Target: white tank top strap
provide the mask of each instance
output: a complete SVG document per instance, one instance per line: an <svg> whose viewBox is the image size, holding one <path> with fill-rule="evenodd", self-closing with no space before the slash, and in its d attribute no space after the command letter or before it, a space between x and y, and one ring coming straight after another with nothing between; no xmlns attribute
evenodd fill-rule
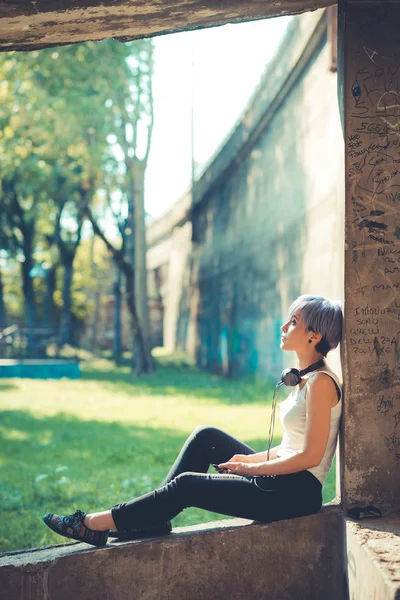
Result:
<svg viewBox="0 0 400 600"><path fill-rule="evenodd" d="M333 373L328 371L320 370L319 371L315 371L310 373L309 378L313 376L318 373L324 373L331 377L335 383L336 384L335 386L338 393L338 395L339 403L342 398L342 390L340 381L336 374Z"/></svg>

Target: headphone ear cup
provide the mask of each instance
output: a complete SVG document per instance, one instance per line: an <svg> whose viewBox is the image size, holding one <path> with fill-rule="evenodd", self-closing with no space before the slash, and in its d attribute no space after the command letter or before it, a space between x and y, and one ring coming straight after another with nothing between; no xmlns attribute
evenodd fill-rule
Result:
<svg viewBox="0 0 400 600"><path fill-rule="evenodd" d="M283 371L281 375L281 380L284 385L292 387L296 386L300 381L301 379L299 370L294 368L288 368Z"/></svg>

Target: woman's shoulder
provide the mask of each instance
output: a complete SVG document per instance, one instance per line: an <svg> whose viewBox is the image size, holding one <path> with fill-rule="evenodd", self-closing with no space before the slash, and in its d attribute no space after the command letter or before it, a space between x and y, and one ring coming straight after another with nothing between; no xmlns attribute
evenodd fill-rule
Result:
<svg viewBox="0 0 400 600"><path fill-rule="evenodd" d="M314 379L314 382L321 381L326 381L326 383L329 379L332 383L332 388L334 385L337 395L338 401L342 400L341 399L342 391L341 387L342 385L340 380L338 376L328 367L323 368L310 373L308 380ZM309 381L306 382L309 383Z"/></svg>
<svg viewBox="0 0 400 600"><path fill-rule="evenodd" d="M320 374L324 374L329 377L335 380L338 385L342 385L341 382L340 378L338 376L330 367L326 366L314 371L309 374L308 379Z"/></svg>

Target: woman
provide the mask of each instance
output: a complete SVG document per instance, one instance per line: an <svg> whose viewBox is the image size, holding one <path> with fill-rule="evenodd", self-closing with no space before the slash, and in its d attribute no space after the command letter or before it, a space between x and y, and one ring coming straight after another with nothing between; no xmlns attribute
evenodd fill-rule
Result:
<svg viewBox="0 0 400 600"><path fill-rule="evenodd" d="M228 515L267 522L311 514L318 511L322 504L322 487L334 455L342 407L340 381L324 360L328 352L337 346L341 338L343 316L339 304L320 296L302 295L291 305L287 322L282 325L281 348L286 351L294 351L297 355L301 380L284 402L280 403L280 414L284 432L281 444L265 452L256 453L252 448L222 431L212 427L199 427L189 437L161 487L132 501L115 505L111 510L86 514L79 510L69 516L61 516L50 513L45 515L44 522L60 535L98 546L106 544L109 535L126 539L133 539L145 534L171 531L170 520L186 508L191 506ZM219 474L207 474L209 467L215 464ZM301 373L311 365L311 372Z"/></svg>

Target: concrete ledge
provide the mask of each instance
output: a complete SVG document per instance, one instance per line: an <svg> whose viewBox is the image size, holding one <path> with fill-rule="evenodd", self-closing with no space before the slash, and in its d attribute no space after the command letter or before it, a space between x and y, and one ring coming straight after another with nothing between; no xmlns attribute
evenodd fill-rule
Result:
<svg viewBox="0 0 400 600"><path fill-rule="evenodd" d="M341 508L330 505L322 508L321 512L310 516L266 524L258 524L240 519L216 522L207 525L175 529L170 535L135 542L111 543L103 548L95 549L85 544L75 543L0 555L0 575L2 598L30 600L111 600L120 600L128 598L152 600L252 599L285 600L303 599L312 600L340 600L344 599L343 542L343 518Z"/></svg>
<svg viewBox="0 0 400 600"><path fill-rule="evenodd" d="M380 519L358 522L347 519L345 527L349 597L355 600L400 600L400 515Z"/></svg>

